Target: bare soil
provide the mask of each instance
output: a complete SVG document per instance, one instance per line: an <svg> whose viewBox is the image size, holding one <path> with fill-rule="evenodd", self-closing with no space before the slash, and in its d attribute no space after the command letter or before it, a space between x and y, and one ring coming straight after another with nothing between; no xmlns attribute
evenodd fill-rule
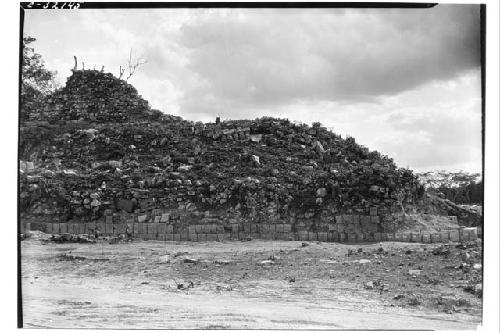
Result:
<svg viewBox="0 0 500 333"><path fill-rule="evenodd" d="M22 282L24 327L64 328L199 329L474 329L481 323L482 295L473 289L482 282L482 271L477 264L482 263L481 242L443 246L437 244L391 243L350 244L285 241L179 242L139 241L113 244L103 241L93 244L67 243L59 244L33 239L21 241Z"/></svg>

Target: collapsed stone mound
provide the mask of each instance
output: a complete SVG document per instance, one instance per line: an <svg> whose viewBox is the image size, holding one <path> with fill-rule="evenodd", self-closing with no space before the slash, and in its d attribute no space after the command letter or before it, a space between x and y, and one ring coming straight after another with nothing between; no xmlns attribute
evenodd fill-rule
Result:
<svg viewBox="0 0 500 333"><path fill-rule="evenodd" d="M296 124L286 119L266 118L203 124L153 112L132 86L108 74L92 71L75 71L63 89L48 97L44 111L21 126L20 139L21 172L20 179L20 208L22 218L35 221L104 221L108 215L122 215L126 221L137 221L139 215L152 222L167 214L166 222L171 224L174 231L182 232L190 226L211 223L231 229L229 225L265 225L273 223L290 225L291 231L318 231L372 235L377 232L397 230L398 222L390 214L405 212L421 203L424 190L410 170L398 168L390 158L359 145L351 137L344 139L319 125Z"/></svg>
<svg viewBox="0 0 500 333"><path fill-rule="evenodd" d="M151 109L147 101L142 98L133 86L122 80L117 79L110 73L104 73L94 70L74 70L72 75L68 79L64 87L45 99L44 106L38 114L33 114L30 120L39 120L43 119L48 121L75 120L105 121L122 122L134 120L144 120L158 118L162 113Z"/></svg>

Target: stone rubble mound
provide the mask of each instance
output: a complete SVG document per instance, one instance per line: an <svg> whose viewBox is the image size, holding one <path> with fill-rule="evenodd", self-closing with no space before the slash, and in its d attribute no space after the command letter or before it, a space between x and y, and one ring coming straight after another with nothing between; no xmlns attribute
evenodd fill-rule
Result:
<svg viewBox="0 0 500 333"><path fill-rule="evenodd" d="M423 196L424 190L411 170L398 168L390 158L360 145L352 137L342 138L318 124L311 126L295 123L286 119L264 118L252 120L231 120L215 123L192 122L151 109L134 87L110 74L91 70L73 71L65 87L48 97L42 111L20 125L20 210L22 219L37 221L103 221L106 216L114 214L149 214L152 218L160 211L169 213L169 222L180 228L195 223L282 223L292 223L294 230L317 230L337 222L339 215L379 216L375 224L368 219L364 228L370 232L397 230L397 222L390 215L417 207Z"/></svg>

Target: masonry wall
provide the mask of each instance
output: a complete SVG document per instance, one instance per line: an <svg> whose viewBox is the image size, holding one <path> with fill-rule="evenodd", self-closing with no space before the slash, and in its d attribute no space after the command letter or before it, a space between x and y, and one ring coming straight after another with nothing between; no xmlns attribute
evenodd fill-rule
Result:
<svg viewBox="0 0 500 333"><path fill-rule="evenodd" d="M275 223L251 223L247 221L234 219L226 223L222 223L214 217L208 217L198 223L181 223L179 219L167 212L157 210L148 214L110 214L96 222L68 222L60 223L48 222L22 221L23 228L30 230L38 230L52 234L95 234L107 236L129 235L127 236L145 240L176 241L214 241L255 239L344 242L391 241L434 243L442 242L475 240L478 236L478 228L466 228L433 232L379 232L378 227L380 220L378 216L355 215L339 215L334 218L337 223L306 229L301 228L295 223L283 223L279 220Z"/></svg>

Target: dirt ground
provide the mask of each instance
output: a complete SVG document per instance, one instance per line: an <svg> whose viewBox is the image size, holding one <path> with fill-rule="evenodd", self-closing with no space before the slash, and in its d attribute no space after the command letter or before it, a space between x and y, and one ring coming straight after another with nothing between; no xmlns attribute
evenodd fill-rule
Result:
<svg viewBox="0 0 500 333"><path fill-rule="evenodd" d="M66 328L197 329L473 329L481 322L482 255L480 242L447 245L408 243L393 243L347 244L314 242L280 241L182 242L138 241L115 244L102 241L92 244L69 243L57 244L34 239L21 241L22 291L24 327Z"/></svg>

